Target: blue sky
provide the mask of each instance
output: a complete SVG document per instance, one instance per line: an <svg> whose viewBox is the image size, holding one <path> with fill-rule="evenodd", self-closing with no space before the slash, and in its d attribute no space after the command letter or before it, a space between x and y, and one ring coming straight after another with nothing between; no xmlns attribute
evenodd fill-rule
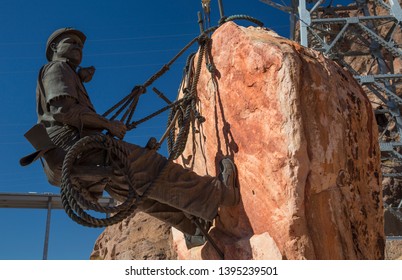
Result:
<svg viewBox="0 0 402 280"><path fill-rule="evenodd" d="M151 1L86 1L82 0L56 1L33 1L9 0L0 2L0 92L2 107L0 111L0 128L2 137L0 139L0 192L43 192L59 193L59 189L48 184L39 162L23 168L19 166L18 159L34 150L22 135L36 122L35 101L35 89L38 70L46 62L44 53L46 40L55 29L63 27L74 27L84 32L87 36L82 66L95 66L97 70L93 79L86 87L98 112L102 113L131 91L134 85L142 84L174 56L192 39L198 35L197 13L201 8L201 0ZM46 216L46 210L0 209L2 220L0 236L0 259L42 259L42 254ZM52 220L48 259L88 259L97 236L104 230L83 227L70 220L63 210L54 210L52 214ZM223 0L225 15L244 14L252 16L264 22L266 26L274 30L283 36L288 36L289 25L288 16L257 0ZM128 133L125 140L143 146L152 135L158 138L163 134L167 115L162 115ZM175 100L185 60L188 52L175 63L170 72L153 85L171 98ZM147 115L164 105L150 89L141 100L134 119ZM216 0L212 0L211 25L216 25L219 17L219 13ZM251 25L246 21L238 21L242 25Z"/></svg>

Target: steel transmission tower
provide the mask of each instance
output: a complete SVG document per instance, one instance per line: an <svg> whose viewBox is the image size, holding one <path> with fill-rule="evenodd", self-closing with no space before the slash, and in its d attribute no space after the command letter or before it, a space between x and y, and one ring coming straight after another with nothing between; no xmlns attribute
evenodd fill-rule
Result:
<svg viewBox="0 0 402 280"><path fill-rule="evenodd" d="M401 114L402 104L402 11L399 0L346 0L342 1L336 0L331 1L321 0L293 0L285 2L280 0L259 0L290 15L290 37L304 46L323 52L327 57L336 61L341 65L349 70L364 88L372 102L380 132L379 142L382 155L383 169L383 176L393 177L402 184L402 118Z"/></svg>

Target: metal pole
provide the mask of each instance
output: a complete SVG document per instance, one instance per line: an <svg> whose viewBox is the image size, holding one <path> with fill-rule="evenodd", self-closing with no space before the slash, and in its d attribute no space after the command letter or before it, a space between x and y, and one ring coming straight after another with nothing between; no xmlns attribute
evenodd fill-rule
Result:
<svg viewBox="0 0 402 280"><path fill-rule="evenodd" d="M48 252L49 238L50 230L51 212L51 208L52 197L50 196L49 195L48 200L47 216L46 225L45 236L43 254L43 260L47 260L48 256Z"/></svg>
<svg viewBox="0 0 402 280"><path fill-rule="evenodd" d="M222 0L218 0L218 1L220 16L221 20L224 16L224 13Z"/></svg>
<svg viewBox="0 0 402 280"><path fill-rule="evenodd" d="M311 24L311 20L309 12L306 7L306 0L300 0L299 3L299 8L300 28L300 44L305 47L308 47L308 28Z"/></svg>
<svg viewBox="0 0 402 280"><path fill-rule="evenodd" d="M201 35L204 31L203 22L203 21L202 17L201 12L198 12L198 22L200 30Z"/></svg>

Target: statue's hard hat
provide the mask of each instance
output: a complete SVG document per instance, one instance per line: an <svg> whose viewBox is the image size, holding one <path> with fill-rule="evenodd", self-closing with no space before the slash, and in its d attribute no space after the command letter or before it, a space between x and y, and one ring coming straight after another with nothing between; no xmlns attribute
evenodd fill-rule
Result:
<svg viewBox="0 0 402 280"><path fill-rule="evenodd" d="M46 48L46 57L48 61L51 61L53 53L50 47L51 45L60 35L65 34L71 33L77 35L81 40L84 45L86 38L86 37L82 32L76 29L68 27L64 28L62 28L58 29L52 33L49 37L47 41Z"/></svg>

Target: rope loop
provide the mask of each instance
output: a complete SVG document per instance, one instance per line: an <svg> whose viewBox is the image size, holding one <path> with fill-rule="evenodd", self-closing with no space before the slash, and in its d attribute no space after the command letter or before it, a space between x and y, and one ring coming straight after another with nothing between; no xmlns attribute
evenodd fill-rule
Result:
<svg viewBox="0 0 402 280"><path fill-rule="evenodd" d="M225 22L237 20L246 20L256 24L257 25L261 27L264 26L264 23L257 19L247 15L233 15L226 18L225 17Z"/></svg>
<svg viewBox="0 0 402 280"><path fill-rule="evenodd" d="M129 151L122 142L100 133L99 135L87 136L79 140L68 152L63 163L62 172L61 195L63 207L71 219L82 225L92 227L105 227L119 222L131 215L143 197L140 197L135 191L129 175L128 167L130 166L128 158ZM114 206L102 206L97 203L96 199L92 199L84 195L89 192L80 184L80 180L74 178L74 167L85 168L84 166L80 166L79 162L83 154L95 149L96 150L106 150L110 154L109 161L113 163L113 167L122 173L126 180L128 188L126 198L120 205ZM113 216L103 219L94 217L88 214L84 209L92 210L103 213L114 213ZM105 191L109 188L113 188L113 184L105 187Z"/></svg>

